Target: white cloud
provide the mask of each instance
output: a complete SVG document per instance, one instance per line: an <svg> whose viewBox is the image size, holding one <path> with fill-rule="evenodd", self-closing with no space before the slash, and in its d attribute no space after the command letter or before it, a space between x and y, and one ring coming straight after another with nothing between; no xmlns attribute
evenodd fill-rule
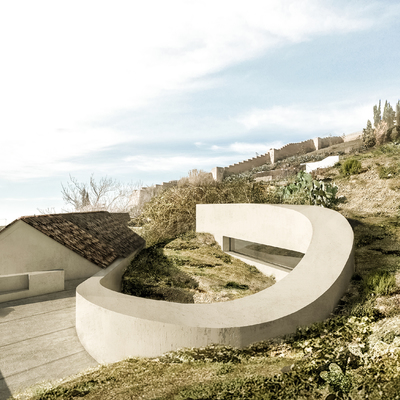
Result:
<svg viewBox="0 0 400 400"><path fill-rule="evenodd" d="M2 21L0 28L0 51L2 58L0 65L0 108L2 112L0 147L15 155L0 158L1 176L10 179L47 176L57 170L74 169L66 160L75 156L89 154L111 145L134 139L116 131L103 131L96 128L104 118L117 112L147 106L152 99L173 92L195 90L211 83L201 78L235 63L255 57L273 46L307 40L316 35L346 32L368 28L373 20L360 16L357 7L347 6L334 8L316 0L268 1L237 2L233 1L118 1L108 2L71 0L71 2L38 1L2 2L0 6ZM66 129L64 137L59 129Z"/></svg>
<svg viewBox="0 0 400 400"><path fill-rule="evenodd" d="M346 134L360 130L360 128L365 126L367 119L371 117L372 110L371 103L356 106L347 104L326 104L314 107L294 105L285 107L281 106L276 106L266 109L254 109L243 115L238 117L236 120L249 130L257 128L274 128L278 127L299 132L306 132L315 133L328 131L333 134Z"/></svg>
<svg viewBox="0 0 400 400"><path fill-rule="evenodd" d="M11 180L17 180L41 177L46 177L63 172L70 172L80 169L85 169L85 166L76 162L68 161L69 158L85 156L87 154L101 150L117 143L121 143L127 140L124 134L107 129L99 128L96 129L84 127L58 130L53 130L49 127L43 127L43 131L30 131L29 135L17 138L11 133L0 136L0 147L5 150L2 154L0 160L0 178Z"/></svg>

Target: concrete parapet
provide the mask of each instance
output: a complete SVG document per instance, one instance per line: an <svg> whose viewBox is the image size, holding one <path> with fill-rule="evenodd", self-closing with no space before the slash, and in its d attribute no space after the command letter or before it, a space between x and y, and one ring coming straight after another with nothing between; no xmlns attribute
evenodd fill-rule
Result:
<svg viewBox="0 0 400 400"><path fill-rule="evenodd" d="M185 304L160 301L119 294L121 277L127 264L119 260L87 280L77 288L76 327L79 339L89 354L99 362L114 362L130 356L143 356L154 357L182 347L200 347L212 344L222 344L237 347L243 347L255 342L295 331L298 326L306 325L327 318L347 288L354 270L353 232L346 219L337 212L319 207L306 206L251 204L197 205L197 231L211 232L223 248L227 237L251 241L306 253L292 272L271 287L253 295L227 302L208 304Z"/></svg>
<svg viewBox="0 0 400 400"><path fill-rule="evenodd" d="M8 301L41 295L60 291L64 290L64 270L48 270L46 271L37 271L17 274L5 275L0 275L0 303Z"/></svg>

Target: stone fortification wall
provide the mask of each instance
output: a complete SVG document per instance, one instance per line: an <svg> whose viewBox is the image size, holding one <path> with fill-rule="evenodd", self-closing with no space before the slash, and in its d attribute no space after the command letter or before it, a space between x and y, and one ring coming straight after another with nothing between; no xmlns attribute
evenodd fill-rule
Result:
<svg viewBox="0 0 400 400"><path fill-rule="evenodd" d="M152 197L158 194L163 190L170 187L177 186L178 181L176 180L172 180L174 181L165 182L151 186L147 187L142 187L141 189L137 190L135 194L135 198L132 201L132 205L140 208L146 203L151 200Z"/></svg>
<svg viewBox="0 0 400 400"><path fill-rule="evenodd" d="M217 167L213 168L212 173L215 180L222 181L224 177L234 174L236 174L248 171L255 167L270 163L273 164L277 161L293 156L302 155L317 150L335 145L347 141L356 140L360 133L354 133L349 138L345 137L330 137L322 138L318 137L297 143L290 143L279 149L270 149L269 152L263 155L231 165L227 167Z"/></svg>
<svg viewBox="0 0 400 400"><path fill-rule="evenodd" d="M348 142L357 140L362 138L362 131L358 131L360 132L357 132L347 135L343 137L344 142Z"/></svg>
<svg viewBox="0 0 400 400"><path fill-rule="evenodd" d="M271 163L270 155L271 154L267 153L263 155L262 155L230 165L229 166L224 168L224 176L228 176L232 174L237 174L265 164Z"/></svg>
<svg viewBox="0 0 400 400"><path fill-rule="evenodd" d="M284 159L292 156L304 154L311 152L316 150L315 139L311 139L298 143L291 143L286 145L279 149L270 149L270 155L271 163L275 163L276 161Z"/></svg>

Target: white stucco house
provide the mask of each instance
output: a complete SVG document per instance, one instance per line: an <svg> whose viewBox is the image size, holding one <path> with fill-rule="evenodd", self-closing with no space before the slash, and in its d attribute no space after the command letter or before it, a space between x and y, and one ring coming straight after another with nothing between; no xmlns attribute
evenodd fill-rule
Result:
<svg viewBox="0 0 400 400"><path fill-rule="evenodd" d="M48 274L42 274L46 271L54 271L53 278L62 274L62 285L67 280L87 278L107 267L116 260L120 258L124 259L135 253L138 249L143 247L145 243L144 239L132 231L127 225L130 219L128 213L111 213L104 211L98 212L70 213L30 216L21 217L5 227L0 233L0 296L5 293L31 289L29 282L39 278L43 281ZM53 289L59 290L59 284L53 282ZM60 283L60 277L54 278ZM44 286L52 285L51 281ZM38 295L34 292L28 295ZM39 277L34 276L40 272ZM16 298L14 293L12 299Z"/></svg>

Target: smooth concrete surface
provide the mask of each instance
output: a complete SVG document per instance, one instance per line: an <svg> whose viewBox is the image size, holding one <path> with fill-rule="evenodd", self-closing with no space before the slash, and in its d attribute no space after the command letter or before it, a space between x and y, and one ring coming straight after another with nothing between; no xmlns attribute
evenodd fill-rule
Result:
<svg viewBox="0 0 400 400"><path fill-rule="evenodd" d="M54 270L52 271L39 271L19 274L7 275L0 275L0 299L0 303L30 297L56 292L64 290L64 270Z"/></svg>
<svg viewBox="0 0 400 400"><path fill-rule="evenodd" d="M29 290L29 274L25 273L20 274L0 275L0 295L6 292L13 291Z"/></svg>
<svg viewBox="0 0 400 400"><path fill-rule="evenodd" d="M209 304L182 304L128 296L117 292L126 265L116 262L77 287L76 329L81 342L90 355L99 362L112 362L131 356L158 356L165 352L184 347L202 347L213 343L243 347L255 342L295 331L297 327L322 320L328 317L347 288L354 270L353 232L346 219L337 212L319 207L257 204L197 205L197 231L211 232L222 246L225 236L302 252L306 254L293 271L274 285L256 294L232 301Z"/></svg>
<svg viewBox="0 0 400 400"><path fill-rule="evenodd" d="M83 348L76 334L75 325L75 299L76 287L82 280L66 281L66 290L59 292L0 304L0 399L4 400L19 390L43 381L56 380L78 373L87 368L99 365Z"/></svg>
<svg viewBox="0 0 400 400"><path fill-rule="evenodd" d="M65 280L70 280L90 277L97 272L101 270L101 268L59 243L34 228L20 219L0 233L0 275L6 275L39 271L61 269L65 271Z"/></svg>
<svg viewBox="0 0 400 400"><path fill-rule="evenodd" d="M305 163L307 173L310 173L315 170L319 168L326 168L334 166L338 161L339 163L339 156L329 156L322 160L317 162Z"/></svg>

